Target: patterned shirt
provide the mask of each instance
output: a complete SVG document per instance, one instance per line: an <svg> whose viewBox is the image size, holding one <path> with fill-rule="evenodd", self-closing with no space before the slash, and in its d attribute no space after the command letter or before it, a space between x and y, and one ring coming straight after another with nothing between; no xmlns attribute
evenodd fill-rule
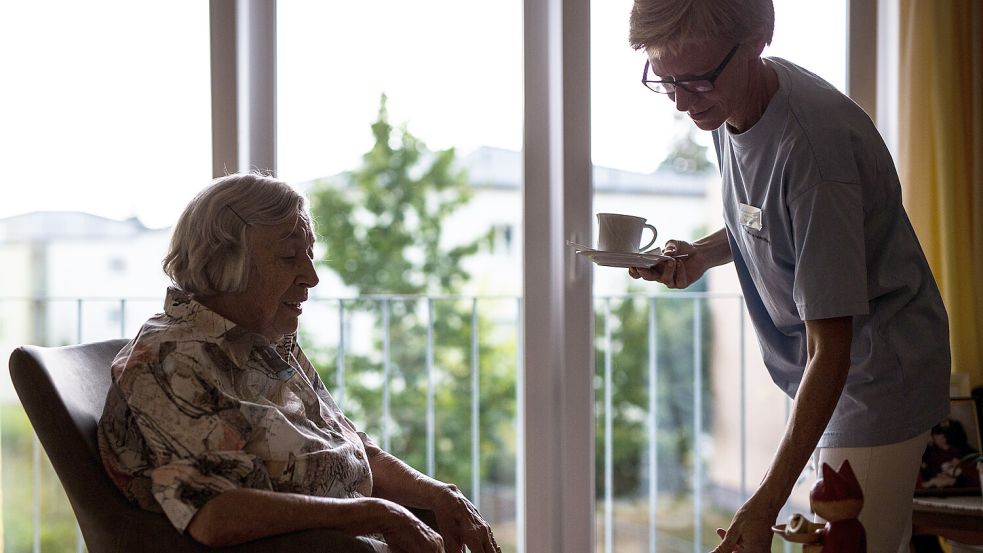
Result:
<svg viewBox="0 0 983 553"><path fill-rule="evenodd" d="M168 288L164 312L148 320L112 363L112 383L98 428L99 447L104 466L117 487L132 501L145 509L164 513L181 533L201 506L224 491L241 487L337 498L354 498L372 495L372 477L367 459L379 448L350 422L339 409L292 334L275 343L242 328L205 307L180 289Z"/></svg>

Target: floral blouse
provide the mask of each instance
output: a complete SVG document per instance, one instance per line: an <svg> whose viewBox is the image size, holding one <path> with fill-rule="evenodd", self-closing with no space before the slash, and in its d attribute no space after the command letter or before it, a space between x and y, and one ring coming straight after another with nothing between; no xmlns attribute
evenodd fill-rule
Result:
<svg viewBox="0 0 983 553"><path fill-rule="evenodd" d="M372 477L367 458L379 449L344 416L291 334L275 344L230 322L177 289L169 287L163 312L148 320L112 363L112 383L98 428L99 447L104 466L120 491L143 508L164 513L181 533L201 506L223 491L244 487L326 497L352 498L372 495Z"/></svg>

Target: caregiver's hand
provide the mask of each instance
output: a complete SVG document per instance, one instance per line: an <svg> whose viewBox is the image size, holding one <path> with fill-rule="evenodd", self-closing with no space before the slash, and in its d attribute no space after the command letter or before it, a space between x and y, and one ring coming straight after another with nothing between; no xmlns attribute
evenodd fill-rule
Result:
<svg viewBox="0 0 983 553"><path fill-rule="evenodd" d="M699 279L711 265L699 247L684 241L676 240L669 240L663 250L663 254L670 257L686 255L686 258L664 260L649 268L639 267L629 267L629 276L635 279L642 279L660 282L670 288L686 288Z"/></svg>
<svg viewBox="0 0 983 553"><path fill-rule="evenodd" d="M775 522L779 511L769 505L775 504L775 501L753 495L737 512L727 530L718 529L717 532L722 541L711 553L770 553L773 536L771 527Z"/></svg>

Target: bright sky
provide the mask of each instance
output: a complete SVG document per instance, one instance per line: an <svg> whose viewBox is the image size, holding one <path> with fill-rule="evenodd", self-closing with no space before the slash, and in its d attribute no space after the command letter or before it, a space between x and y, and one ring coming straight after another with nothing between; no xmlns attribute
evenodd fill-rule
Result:
<svg viewBox="0 0 983 553"><path fill-rule="evenodd" d="M0 90L0 191L0 217L38 210L83 210L114 218L137 216L152 227L171 225L187 201L210 180L208 3L201 0L173 0L166 2L39 0L0 0L0 72L6 79ZM482 145L520 149L522 136L522 0L334 1L284 0L278 1L278 175L288 180L311 179L352 168L371 143L369 124L375 117L380 93L387 93L392 121L402 123L434 149L455 146L462 155ZM594 0L592 7L592 145L595 164L646 172L658 166L675 132L672 105L643 88L638 82L644 58L625 44L631 0ZM843 87L845 60L845 1L776 0L777 23L774 42L765 55L785 56Z"/></svg>

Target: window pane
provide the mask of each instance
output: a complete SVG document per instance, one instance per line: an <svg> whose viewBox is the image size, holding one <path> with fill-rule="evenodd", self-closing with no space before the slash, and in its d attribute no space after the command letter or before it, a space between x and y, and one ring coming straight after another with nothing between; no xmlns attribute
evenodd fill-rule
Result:
<svg viewBox="0 0 983 553"><path fill-rule="evenodd" d="M192 195L211 179L209 40L208 4L194 0L163 3L118 1L82 2L50 1L1 3L0 21L6 22L0 35L0 71L11 78L0 90L0 164L4 169L4 200L0 205L0 216L39 210L76 210L117 218L136 216L152 227L171 225Z"/></svg>
<svg viewBox="0 0 983 553"><path fill-rule="evenodd" d="M318 178L354 168L372 144L370 124L376 117L381 93L387 95L392 122L404 123L432 149L457 148L462 156L485 147L519 151L522 139L521 38L521 1L486 3L472 1L329 3L297 0L278 3L278 169L281 176L294 182Z"/></svg>
<svg viewBox="0 0 983 553"><path fill-rule="evenodd" d="M765 49L764 55L784 58L803 67L825 79L840 90L845 92L846 77L847 15L847 0L836 0L828 2L803 2L796 0L775 0L776 25L772 44ZM871 75L871 80L877 76Z"/></svg>
<svg viewBox="0 0 983 553"><path fill-rule="evenodd" d="M458 485L481 508L505 551L515 551L515 414L517 346L521 273L522 3L464 1L386 2L279 2L277 16L278 174L309 195L317 222L320 283L301 322L302 344L347 415L393 454L422 471Z"/></svg>
<svg viewBox="0 0 983 553"><path fill-rule="evenodd" d="M0 168L0 359L8 359L12 348L24 344L57 345L130 336L147 317L160 310L166 282L160 266L168 241L169 229L192 196L211 179L209 43L209 2L186 0L163 2L41 0L0 2ZM72 551L79 550L74 515L57 478L43 453L35 466L33 433L5 371L0 371L0 419L3 465L2 545L9 551ZM39 509L41 528L34 528L34 509Z"/></svg>

